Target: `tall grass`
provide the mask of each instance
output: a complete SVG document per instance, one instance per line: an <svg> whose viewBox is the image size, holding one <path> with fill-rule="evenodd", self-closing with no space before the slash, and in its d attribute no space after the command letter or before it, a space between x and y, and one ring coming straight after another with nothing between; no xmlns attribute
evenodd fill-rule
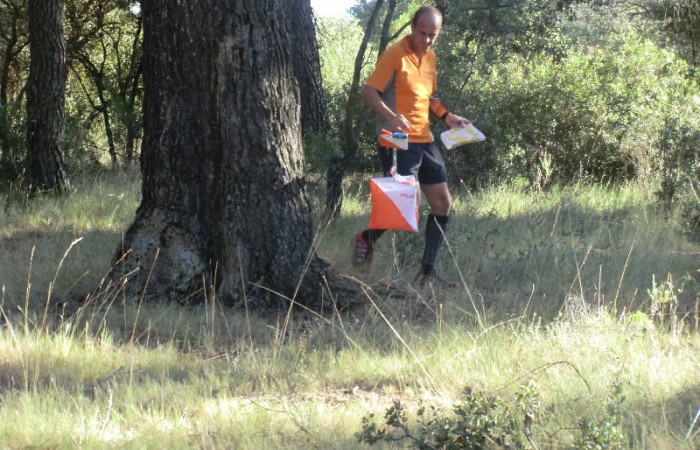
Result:
<svg viewBox="0 0 700 450"><path fill-rule="evenodd" d="M690 284L682 297L683 311L688 312L695 308L699 253L697 247L686 240L676 226L656 204L653 193L633 184L609 188L581 184L566 188L554 188L551 192L527 191L511 186L497 186L477 194L461 194L457 196L447 238L447 250L442 252L441 270L455 279L463 277L472 294L478 297L480 305L487 309L521 315L525 308L548 317L556 316L567 298L576 294L595 304L609 306L618 311L637 308L650 303L646 290L651 288L654 276L663 278L672 273L679 285ZM423 245L422 234L396 234L379 242L380 249L371 280L390 276L390 268L395 274L398 247L399 270L408 282L415 273ZM356 214L345 218L321 244L321 249L344 271L350 271L346 241L335 236L349 236L366 223L366 215ZM347 209L353 211L367 210L366 197L356 196L349 199Z"/></svg>
<svg viewBox="0 0 700 450"><path fill-rule="evenodd" d="M380 241L372 274L355 273L347 256L350 235L366 224L367 199L362 188L351 189L340 222L318 232L318 252L339 271L355 277L366 286L366 304L351 310L322 317L294 311L290 316L262 316L245 308L233 309L219 303L213 292L203 305L187 308L172 304L124 305L116 295L98 303L78 304L70 301L98 285L138 202L137 176L120 174L81 182L68 200L41 200L24 209L11 207L0 221L0 283L3 287L0 320L0 436L1 447L80 448L363 448L356 438L363 415L380 414L398 398L413 412L420 402L448 406L458 399L465 387L513 402L518 391L529 382L537 384L543 407L534 422L533 442L540 448L570 448L581 435L581 420L606 418L606 400L612 385L620 385L624 394L621 428L628 448L691 449L700 447L700 424L694 419L700 407L700 361L696 298L697 253L655 206L652 196L634 184L611 189L581 185L546 193L522 191L513 187L494 187L478 194L459 194L440 267L444 273L464 283L455 292L416 288L411 284L422 243L421 235L389 234ZM678 321L655 313L669 297ZM659 292L658 281L671 279L670 296Z"/></svg>

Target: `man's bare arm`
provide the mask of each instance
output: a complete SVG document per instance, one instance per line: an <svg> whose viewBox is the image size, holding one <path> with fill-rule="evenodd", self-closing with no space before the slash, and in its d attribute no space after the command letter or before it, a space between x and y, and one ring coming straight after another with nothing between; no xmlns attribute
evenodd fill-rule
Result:
<svg viewBox="0 0 700 450"><path fill-rule="evenodd" d="M387 106L381 98L378 91L371 86L365 85L362 91L362 96L364 100L370 107L381 115L395 131L406 132L410 131L410 124L403 115L398 115Z"/></svg>

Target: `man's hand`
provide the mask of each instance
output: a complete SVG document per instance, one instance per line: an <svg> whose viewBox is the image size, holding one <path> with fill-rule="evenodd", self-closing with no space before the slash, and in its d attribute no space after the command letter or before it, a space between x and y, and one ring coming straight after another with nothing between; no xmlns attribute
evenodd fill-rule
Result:
<svg viewBox="0 0 700 450"><path fill-rule="evenodd" d="M471 123L468 119L465 118L449 112L444 121L451 128L462 128Z"/></svg>
<svg viewBox="0 0 700 450"><path fill-rule="evenodd" d="M400 115L394 115L394 117L389 121L390 127L398 131L406 133L410 131L411 129L410 125L407 119L403 115L399 114Z"/></svg>

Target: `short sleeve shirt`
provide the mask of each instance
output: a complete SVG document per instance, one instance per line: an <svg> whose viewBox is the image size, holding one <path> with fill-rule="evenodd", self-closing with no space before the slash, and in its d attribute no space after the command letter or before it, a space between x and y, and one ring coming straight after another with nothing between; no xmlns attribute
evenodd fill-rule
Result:
<svg viewBox="0 0 700 450"><path fill-rule="evenodd" d="M367 85L379 91L384 103L397 114L403 115L410 122L409 142L424 143L433 141L433 137L429 127L429 101L431 96L437 89L437 81L436 58L435 53L429 48L419 64L415 55L409 45L409 36L386 49L381 55L373 72L366 81Z"/></svg>

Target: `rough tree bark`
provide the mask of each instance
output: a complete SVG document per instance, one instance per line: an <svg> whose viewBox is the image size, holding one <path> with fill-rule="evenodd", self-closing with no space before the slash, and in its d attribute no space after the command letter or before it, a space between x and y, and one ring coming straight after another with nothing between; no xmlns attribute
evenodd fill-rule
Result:
<svg viewBox="0 0 700 450"><path fill-rule="evenodd" d="M282 14L283 0L254 0L179 2L151 0L142 3L144 26L144 137L141 154L142 202L117 254L111 279L123 287L126 297L165 300L202 299L210 286L216 286L218 298L230 302L253 298L266 306L293 298L298 302L313 306L322 298L321 280L330 275L326 264L315 256L312 246L312 220L304 184L298 87L291 62L291 52Z"/></svg>
<svg viewBox="0 0 700 450"><path fill-rule="evenodd" d="M31 193L46 192L65 193L70 186L64 169L63 146L65 119L65 93L66 69L65 48L62 19L62 0L28 0L29 24L30 70L27 88L27 136L28 152L26 162L26 186Z"/></svg>
<svg viewBox="0 0 700 450"><path fill-rule="evenodd" d="M329 126L326 109L325 99L322 88L322 82L318 44L310 0L290 0L287 12L290 38L292 39L293 63L301 94L301 118L302 134L327 130Z"/></svg>

